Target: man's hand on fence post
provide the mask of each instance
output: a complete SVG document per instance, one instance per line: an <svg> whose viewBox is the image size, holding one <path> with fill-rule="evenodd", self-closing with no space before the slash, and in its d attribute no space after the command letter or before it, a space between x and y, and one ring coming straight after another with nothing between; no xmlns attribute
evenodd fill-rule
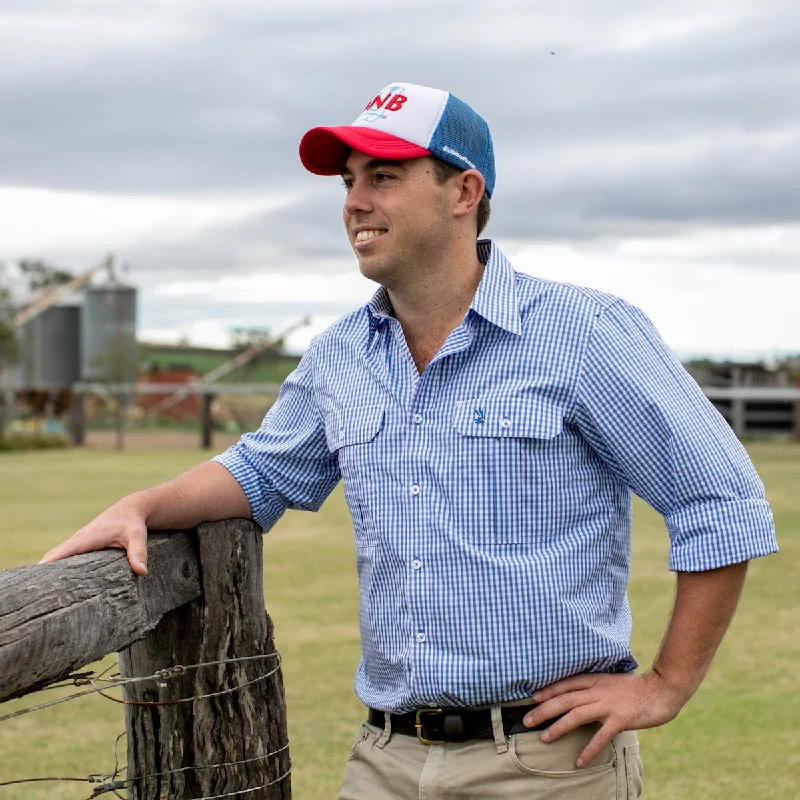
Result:
<svg viewBox="0 0 800 800"><path fill-rule="evenodd" d="M112 506L61 544L51 550L41 559L40 563L48 563L79 554L110 548L124 549L131 567L134 573L144 577L147 573L147 528L144 515L125 498Z"/></svg>

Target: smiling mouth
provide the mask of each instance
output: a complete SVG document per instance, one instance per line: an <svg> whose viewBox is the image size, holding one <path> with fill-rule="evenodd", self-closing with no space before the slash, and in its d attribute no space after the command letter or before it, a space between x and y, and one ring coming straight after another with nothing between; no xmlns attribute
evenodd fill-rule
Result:
<svg viewBox="0 0 800 800"><path fill-rule="evenodd" d="M363 246L368 243L383 235L387 232L385 229L369 229L360 231L356 235L354 241L354 246Z"/></svg>

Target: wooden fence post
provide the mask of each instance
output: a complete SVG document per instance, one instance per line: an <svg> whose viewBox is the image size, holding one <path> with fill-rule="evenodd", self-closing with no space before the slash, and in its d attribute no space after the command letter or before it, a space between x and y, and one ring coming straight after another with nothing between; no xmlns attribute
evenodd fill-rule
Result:
<svg viewBox="0 0 800 800"><path fill-rule="evenodd" d="M119 654L123 677L147 676L175 664L187 666L218 661L231 662L202 667L170 679L129 684L124 697L130 703L157 703L153 705L125 705L128 746L127 790L130 800L183 800L223 796L238 800L288 800L291 796L285 702L279 661L275 654L272 624L264 608L261 533L254 524L243 519L202 524L198 530L201 596L165 615L157 628ZM191 702L175 702L192 697Z"/></svg>
<svg viewBox="0 0 800 800"><path fill-rule="evenodd" d="M85 445L85 428L86 424L85 405L85 396L82 392L78 391L73 388L71 412L71 424L70 429L72 444L75 446L81 446Z"/></svg>
<svg viewBox="0 0 800 800"><path fill-rule="evenodd" d="M126 395L122 392L115 393L116 402L115 413L115 442L117 451L122 451L124 448L125 412Z"/></svg>
<svg viewBox="0 0 800 800"><path fill-rule="evenodd" d="M201 406L200 424L201 444L201 448L206 449L210 449L213 445L213 423L212 406L215 395L205 390L200 396Z"/></svg>

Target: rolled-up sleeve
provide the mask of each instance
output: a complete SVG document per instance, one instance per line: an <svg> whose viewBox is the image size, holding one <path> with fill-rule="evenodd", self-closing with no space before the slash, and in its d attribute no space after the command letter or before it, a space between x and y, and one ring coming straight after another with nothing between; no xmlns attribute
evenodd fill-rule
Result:
<svg viewBox="0 0 800 800"><path fill-rule="evenodd" d="M243 435L237 444L213 459L227 468L242 487L249 501L253 519L265 531L271 529L287 508L317 511L340 479L338 463L326 444L323 420L315 395L313 362L314 346L313 341L297 368L286 380L275 403L268 412L257 431Z"/></svg>
<svg viewBox="0 0 800 800"><path fill-rule="evenodd" d="M745 450L725 421L667 347L645 314L620 300L598 313L585 351L576 390L572 418L598 455L618 478L663 515L671 542L668 567L677 571L703 571L777 552L772 514L764 495L764 488Z"/></svg>

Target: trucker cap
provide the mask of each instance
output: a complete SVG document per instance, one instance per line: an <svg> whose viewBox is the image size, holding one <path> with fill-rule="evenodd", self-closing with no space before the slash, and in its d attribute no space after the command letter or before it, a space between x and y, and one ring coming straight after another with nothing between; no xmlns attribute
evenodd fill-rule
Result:
<svg viewBox="0 0 800 800"><path fill-rule="evenodd" d="M475 169L483 175L487 194L491 197L495 182L495 166L491 135L486 121L467 104L450 93L442 90L408 83L395 83L389 85L371 99L351 126L314 127L302 137L299 150L302 163L312 173L322 175L338 175L342 173L351 148L374 157L398 160L428 156L433 156L463 169Z"/></svg>

